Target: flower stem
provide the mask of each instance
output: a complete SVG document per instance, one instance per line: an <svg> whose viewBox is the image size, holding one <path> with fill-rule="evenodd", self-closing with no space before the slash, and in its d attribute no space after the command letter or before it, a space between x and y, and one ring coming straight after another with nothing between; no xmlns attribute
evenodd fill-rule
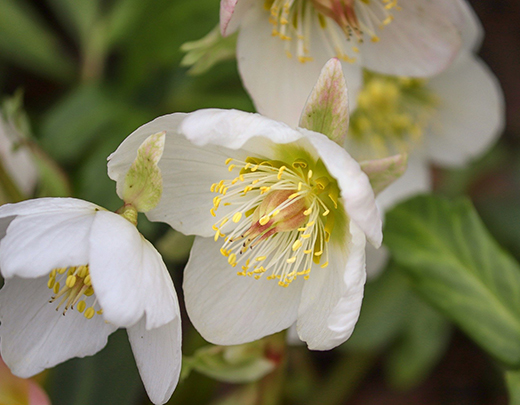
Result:
<svg viewBox="0 0 520 405"><path fill-rule="evenodd" d="M367 374L371 369L375 362L377 356L371 353L361 352L355 352L342 356L322 384L315 391L317 394L312 397L307 405L334 405L343 404L355 391L360 382Z"/></svg>

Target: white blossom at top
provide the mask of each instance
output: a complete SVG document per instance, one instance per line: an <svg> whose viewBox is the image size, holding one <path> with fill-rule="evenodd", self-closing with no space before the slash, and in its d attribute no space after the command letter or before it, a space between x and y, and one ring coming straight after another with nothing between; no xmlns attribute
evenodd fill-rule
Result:
<svg viewBox="0 0 520 405"><path fill-rule="evenodd" d="M362 84L361 67L387 74L422 77L434 75L445 69L452 62L461 43L460 34L456 25L460 12L450 5L451 0L285 0L221 0L220 21L222 34L226 36L238 30L237 57L240 75L259 112L269 117L296 125L304 103L326 61L333 57L342 60L345 76L352 94Z"/></svg>

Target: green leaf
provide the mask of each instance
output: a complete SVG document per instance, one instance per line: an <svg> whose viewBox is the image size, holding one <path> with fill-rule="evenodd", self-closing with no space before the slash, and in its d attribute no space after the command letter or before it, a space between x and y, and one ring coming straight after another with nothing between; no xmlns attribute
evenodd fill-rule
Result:
<svg viewBox="0 0 520 405"><path fill-rule="evenodd" d="M423 297L444 313L488 352L502 362L513 367L520 367L520 267L489 235L471 204L466 200L451 201L431 196L420 196L398 206L386 215L385 242L392 252L396 261L411 277L414 285Z"/></svg>
<svg viewBox="0 0 520 405"><path fill-rule="evenodd" d="M59 161L67 163L76 162L78 158L84 156L85 152L94 140L104 138L108 129L112 127L124 111L124 107L109 97L106 93L96 86L83 86L76 89L48 111L43 120L41 130L41 140L43 148Z"/></svg>
<svg viewBox="0 0 520 405"><path fill-rule="evenodd" d="M63 81L71 79L74 73L74 67L72 61L64 52L55 34L45 25L37 14L24 0L0 0L0 56L36 73L56 80Z"/></svg>
<svg viewBox="0 0 520 405"><path fill-rule="evenodd" d="M395 266L392 262L389 266L377 280L367 283L360 315L352 336L342 347L348 350L369 352L381 350L395 339L404 325L408 312L411 294L409 284L404 276L395 270Z"/></svg>
<svg viewBox="0 0 520 405"><path fill-rule="evenodd" d="M509 370L505 374L506 383L509 395L509 405L520 405L520 370Z"/></svg>
<svg viewBox="0 0 520 405"><path fill-rule="evenodd" d="M437 364L444 353L449 342L450 332L449 324L443 316L419 299L415 298L409 302L406 324L397 343L391 350L387 359L386 375L391 384L398 389L408 390L420 384L429 374L433 367Z"/></svg>
<svg viewBox="0 0 520 405"><path fill-rule="evenodd" d="M97 18L99 11L100 1L98 0L81 1L73 0L48 0L49 5L52 7L55 13L72 36L75 37L78 42L81 42L87 38L90 31Z"/></svg>

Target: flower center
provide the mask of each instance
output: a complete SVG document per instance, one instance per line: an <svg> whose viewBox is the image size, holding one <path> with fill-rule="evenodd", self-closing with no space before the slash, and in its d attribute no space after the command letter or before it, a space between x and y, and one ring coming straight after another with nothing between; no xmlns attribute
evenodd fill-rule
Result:
<svg viewBox="0 0 520 405"><path fill-rule="evenodd" d="M91 298L94 294L89 271L89 264L77 266L65 267L53 269L49 275L48 288L52 290L54 294L49 302L54 302L61 298L57 306L56 310L58 310L62 304L65 304L64 308L63 315L70 309L74 309L74 304L80 313L84 313L85 318L90 319L96 314L102 314L102 309L96 311L94 308L98 300ZM93 301L92 305L87 308L86 300Z"/></svg>
<svg viewBox="0 0 520 405"><path fill-rule="evenodd" d="M247 157L245 161L229 158L226 163L230 172L236 171L239 175L231 180L223 180L211 186L211 191L219 194L213 199L214 207L210 210L213 217L221 206L224 214L214 225L216 242L221 237L225 239L221 251L232 267L241 266L241 270L237 275L250 276L259 279L268 271L267 279L277 279L279 285L286 287L300 275L307 280L313 263L320 264L322 268L327 267L329 258L328 244L338 218L342 216L339 198L339 190L336 180L330 176L320 161L311 165L311 161L299 158L293 160L291 164L276 160L270 160L254 157Z"/></svg>
<svg viewBox="0 0 520 405"><path fill-rule="evenodd" d="M364 85L358 96L358 106L351 116L349 130L348 142L355 143L349 146L349 151L356 151L355 155L356 159L368 159L379 158L399 153L407 153L422 141L424 131L432 122L439 104L437 97L427 88L427 80L385 75L364 71Z"/></svg>
<svg viewBox="0 0 520 405"><path fill-rule="evenodd" d="M313 29L317 28L322 31L324 42L332 54L341 59L351 63L356 61L351 55L360 51L350 40L355 38L355 43L361 44L367 36L374 42L379 42L379 36L376 32L393 21L392 10L399 10L398 0L265 0L264 6L270 13L269 21L273 26L272 35L286 41L285 49L288 57L292 57L294 51L299 61L303 63L313 59L310 53L310 38Z"/></svg>

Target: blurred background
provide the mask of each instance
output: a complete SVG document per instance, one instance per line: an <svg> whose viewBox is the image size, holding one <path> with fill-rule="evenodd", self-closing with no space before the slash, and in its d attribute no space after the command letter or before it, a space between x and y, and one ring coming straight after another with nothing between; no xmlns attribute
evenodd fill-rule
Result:
<svg viewBox="0 0 520 405"><path fill-rule="evenodd" d="M219 0L0 0L0 96L4 103L4 115L15 122L35 160L38 174L36 188L21 194L5 193L2 203L32 196L73 196L94 202L114 211L122 204L115 192L115 184L106 176L106 158L132 130L157 116L173 112L187 112L206 107L234 108L253 112L252 103L242 87L234 58L221 62L202 75L194 76L180 63L184 55L181 44L204 37L218 22ZM275 336L261 345L262 355L278 367L258 382L239 385L216 381L197 368L180 383L170 402L174 404L426 404L507 404L508 398L500 367L460 331L418 298L401 274L390 267L368 286L360 321L352 338L344 345L329 352L310 352L304 347L279 344L285 339ZM520 3L516 0L475 0L471 2L486 31L480 55L499 79L505 95L507 122L503 136L487 154L460 171L434 168L436 192L449 196L469 195L489 230L499 243L520 260L520 86ZM39 377L53 404L146 404L147 400L124 331L118 331L110 338L108 346L95 357L70 360ZM177 287L182 286L182 272L191 241L162 225L149 223L143 215L138 229L163 252ZM183 354L191 356L206 345L185 317ZM257 393L266 391L280 393L266 399ZM178 288L181 305L183 292Z"/></svg>

